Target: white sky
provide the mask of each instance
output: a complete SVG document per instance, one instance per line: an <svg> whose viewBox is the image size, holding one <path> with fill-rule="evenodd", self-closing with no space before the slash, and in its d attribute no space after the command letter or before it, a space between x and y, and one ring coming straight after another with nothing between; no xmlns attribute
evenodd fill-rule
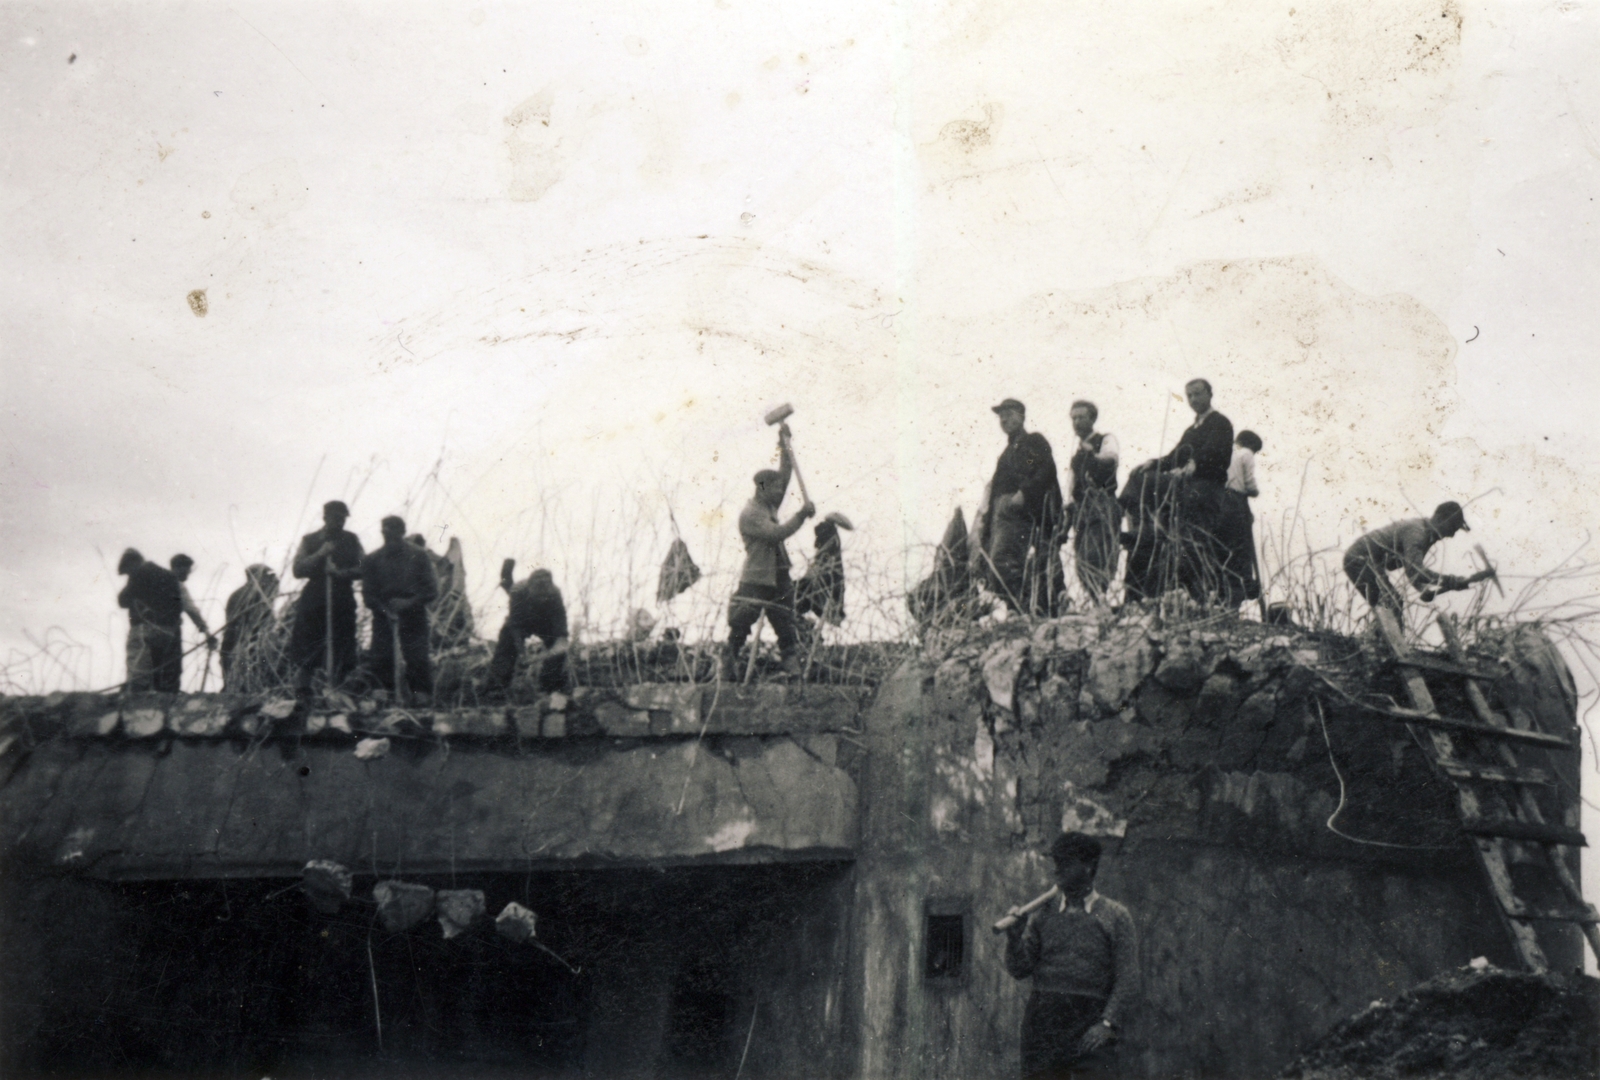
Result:
<svg viewBox="0 0 1600 1080"><path fill-rule="evenodd" d="M3 581L0 648L35 653L27 635L78 644L30 679L104 686L122 675L115 554L130 543L157 559L186 550L214 622L249 561L279 565L324 498L350 497L364 539L395 509L435 540L463 537L475 596L495 623L494 566L548 564L609 623L648 595L669 534L667 500L710 578L686 603L708 625L736 559L731 520L773 442L760 414L787 399L805 474L819 503L857 522L846 544L889 584L916 575L954 506L971 511L1002 442L987 406L1014 395L1061 451L1071 399L1091 396L1132 461L1170 445L1186 416L1172 396L1195 373L1214 380L1218 408L1265 438L1259 518L1275 522L1298 505L1317 547L1448 497L1479 497L1468 518L1513 585L1555 566L1593 529L1600 461L1596 335L1600 16L1594 3L1081 3L764 4L711 0L670 5L0 4L0 220ZM1468 569L1458 542L1442 563ZM205 318L184 299L205 288Z"/></svg>

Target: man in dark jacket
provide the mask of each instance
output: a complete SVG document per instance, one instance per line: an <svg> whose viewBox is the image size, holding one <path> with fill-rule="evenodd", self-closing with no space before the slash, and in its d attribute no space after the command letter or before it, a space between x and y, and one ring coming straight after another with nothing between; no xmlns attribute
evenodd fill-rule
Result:
<svg viewBox="0 0 1600 1080"><path fill-rule="evenodd" d="M220 655L225 691L244 693L247 689L244 677L252 662L262 659L254 655L257 644L270 632L274 624L273 602L277 597L279 582L272 570L264 564L255 564L246 568L246 583L229 595L225 607L225 624L221 642Z"/></svg>
<svg viewBox="0 0 1600 1080"><path fill-rule="evenodd" d="M1008 927L1004 963L1012 977L1034 981L1025 1009L1021 1039L1021 1074L1024 1080L1084 1080L1116 1076L1115 1041L1138 996L1137 932L1127 908L1092 889L1102 847L1096 838L1076 833L1062 833L1051 846L1059 895Z"/></svg>
<svg viewBox="0 0 1600 1080"><path fill-rule="evenodd" d="M539 676L539 688L542 693L566 692L570 685L568 661L569 636L567 614L561 592L553 583L553 576L548 569L537 569L522 582L513 584L512 577L513 562L503 564L501 586L509 594L509 611L500 633L489 671L488 687L498 689L510 687L528 636L538 636L545 649Z"/></svg>
<svg viewBox="0 0 1600 1080"><path fill-rule="evenodd" d="M406 541L404 520L392 515L381 520L382 546L362 559L360 572L364 602L372 614L372 654L373 676L379 686L393 689L396 679L396 638L404 664L405 684L414 696L431 695L433 686L430 650L430 624L428 607L439 595L439 585L432 561L426 551Z"/></svg>
<svg viewBox="0 0 1600 1080"><path fill-rule="evenodd" d="M331 628L332 670L326 673L328 687L337 686L356 664L356 605L352 583L360 574L360 565L364 552L360 539L343 528L350 512L342 500L325 503L323 510L324 527L303 537L292 565L295 577L306 581L297 603L289 650L297 669L296 688L301 693L309 691L316 668L326 667Z"/></svg>
<svg viewBox="0 0 1600 1080"><path fill-rule="evenodd" d="M136 549L128 548L119 559L118 573L129 578L118 596L119 606L128 610L130 623L126 649L127 679L127 692L157 691L172 683L171 674L180 665L182 601L179 581L169 570L146 560Z"/></svg>
<svg viewBox="0 0 1600 1080"><path fill-rule="evenodd" d="M1199 378L1188 381L1185 388L1187 402L1195 414L1195 422L1185 430L1176 446L1156 462L1162 471L1185 470L1198 482L1215 485L1219 492L1226 483L1233 450L1233 427L1228 418L1212 408L1212 388L1208 380Z"/></svg>
<svg viewBox="0 0 1600 1080"><path fill-rule="evenodd" d="M1024 431L1025 405L1009 397L993 408L1009 441L999 458L990 484L985 526L987 552L996 589L1012 610L1053 614L1064 589L1064 574L1060 562L1062 499L1057 470L1050 444L1042 434Z"/></svg>
<svg viewBox="0 0 1600 1080"><path fill-rule="evenodd" d="M1200 574L1208 591L1227 592L1225 580L1229 553L1224 536L1225 487L1232 458L1234 436L1231 420L1212 408L1212 387L1206 379L1189 380L1185 388L1187 402L1195 414L1195 421L1183 434L1175 447L1154 463L1163 472L1179 472L1187 477L1180 501L1187 534L1202 558Z"/></svg>

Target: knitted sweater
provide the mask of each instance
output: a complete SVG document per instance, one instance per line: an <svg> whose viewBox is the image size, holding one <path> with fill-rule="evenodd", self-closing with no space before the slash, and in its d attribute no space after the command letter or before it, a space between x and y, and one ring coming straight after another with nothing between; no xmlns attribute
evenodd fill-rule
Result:
<svg viewBox="0 0 1600 1080"><path fill-rule="evenodd" d="M1007 937L1005 967L1015 978L1032 978L1034 991L1078 995L1106 1000L1102 1016L1114 1025L1121 1025L1138 991L1137 933L1127 908L1115 901L1092 892L1083 904L1054 903L1030 916L1024 930Z"/></svg>

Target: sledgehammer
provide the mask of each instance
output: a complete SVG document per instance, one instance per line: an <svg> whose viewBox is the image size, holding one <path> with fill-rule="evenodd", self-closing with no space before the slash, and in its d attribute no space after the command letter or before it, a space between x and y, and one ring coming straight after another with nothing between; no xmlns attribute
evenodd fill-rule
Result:
<svg viewBox="0 0 1600 1080"><path fill-rule="evenodd" d="M779 436L788 450L790 460L800 491L803 501L810 502L805 483L790 439L781 431ZM770 426L782 423L795 412L791 404L786 403L767 412L764 417L766 424Z"/></svg>

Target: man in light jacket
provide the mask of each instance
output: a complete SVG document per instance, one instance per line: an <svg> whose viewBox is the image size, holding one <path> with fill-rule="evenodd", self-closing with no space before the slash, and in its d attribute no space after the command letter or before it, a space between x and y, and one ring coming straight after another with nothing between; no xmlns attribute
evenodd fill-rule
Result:
<svg viewBox="0 0 1600 1080"><path fill-rule="evenodd" d="M788 444L789 430L786 423L780 427L780 469L763 469L754 475L755 493L739 515L739 530L747 553L739 584L729 604L729 638L725 648L723 669L725 676L732 678L737 668L738 655L750 633L764 613L777 636L786 673L799 673L794 589L790 576L791 563L783 544L817 509L809 500L786 521L780 521L776 512L782 503L793 467Z"/></svg>

